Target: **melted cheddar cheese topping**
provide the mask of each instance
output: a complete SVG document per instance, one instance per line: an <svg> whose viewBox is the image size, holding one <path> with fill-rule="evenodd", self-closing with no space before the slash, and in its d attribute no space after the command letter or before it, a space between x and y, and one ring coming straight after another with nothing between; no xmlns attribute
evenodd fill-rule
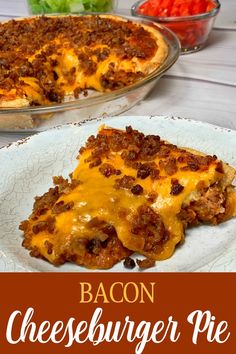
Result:
<svg viewBox="0 0 236 354"><path fill-rule="evenodd" d="M151 73L163 63L168 53L168 46L160 32L150 26L140 25L117 16L102 15L98 16L87 15L89 16L46 16L7 22L0 25L1 42L0 55L0 107L18 107L30 105L46 105L52 102L60 102L65 99L78 98L80 93L88 89L104 92L122 88L133 84Z"/></svg>
<svg viewBox="0 0 236 354"><path fill-rule="evenodd" d="M56 265L62 254L73 254L76 263L97 268L98 264L87 264L88 253L99 258L98 250L107 242L107 237L100 225L111 225L123 247L120 258L125 258L127 250L137 252L151 259L162 260L169 258L174 252L176 245L183 242L185 229L188 222L180 216L183 209L195 215L195 221L200 222L205 221L215 223L215 218L224 216L227 197L227 191L232 181L233 175L225 184L226 176L222 163L216 158L176 147L160 140L153 136L145 136L138 132L133 130L125 132L102 127L97 138L93 137L88 140L86 147L81 150L78 164L72 175L72 182L77 181L73 188L67 183L50 208L42 214L37 212L37 206L24 229L27 242L25 246L31 250L36 250L46 259ZM53 219L53 230L46 226L37 230L37 225ZM60 212L54 211L56 205L63 208ZM85 248L81 247L81 240L86 240ZM94 240L99 240L98 245L94 250ZM50 244L50 253L45 246ZM209 209L206 216L205 205ZM114 246L113 253L117 252ZM234 191L234 203L236 199Z"/></svg>

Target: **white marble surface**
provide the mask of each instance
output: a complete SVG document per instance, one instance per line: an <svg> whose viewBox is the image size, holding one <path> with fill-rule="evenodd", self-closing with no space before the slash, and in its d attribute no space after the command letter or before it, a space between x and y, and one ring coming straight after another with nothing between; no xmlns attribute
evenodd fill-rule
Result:
<svg viewBox="0 0 236 354"><path fill-rule="evenodd" d="M220 14L217 18L214 29L211 34L207 47L202 51L192 54L181 56L178 61L158 83L151 93L142 103L128 111L126 115L139 115L152 114L175 115L185 118L190 118L207 122L232 129L236 129L236 21L236 0L221 0L222 5ZM17 16L23 16L28 14L28 12L25 0L0 0L0 20ZM16 140L26 134L12 134L0 133L0 147ZM118 0L118 11L127 15L134 0Z"/></svg>

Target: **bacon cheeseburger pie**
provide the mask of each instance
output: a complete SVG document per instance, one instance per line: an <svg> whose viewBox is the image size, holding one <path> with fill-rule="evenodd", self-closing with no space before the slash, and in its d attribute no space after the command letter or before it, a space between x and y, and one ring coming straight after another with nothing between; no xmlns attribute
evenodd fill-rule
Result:
<svg viewBox="0 0 236 354"><path fill-rule="evenodd" d="M117 16L107 15L94 16L88 15L86 16L43 16L9 21L0 24L0 108L13 107L22 107L42 105L61 102L70 97L78 98L80 93L87 89L92 89L103 92L119 89L130 85L147 76L161 65L168 55L168 46L163 37L157 28L136 23Z"/></svg>
<svg viewBox="0 0 236 354"><path fill-rule="evenodd" d="M156 260L163 260L172 256L177 245L183 243L187 227L204 223L216 225L236 215L236 191L232 184L236 170L213 156L209 156L197 151L178 147L162 140L156 135L145 135L129 126L124 131L102 126L99 131L98 135L89 137L85 146L80 149L78 165L68 179L54 177L54 187L40 197L36 197L32 213L28 220L22 222L20 228L24 233L23 246L29 250L32 256L43 258L57 266L68 261L90 268L107 269L124 258L126 266L132 267L134 262L129 256L135 251L147 258L137 262L141 268L152 266Z"/></svg>

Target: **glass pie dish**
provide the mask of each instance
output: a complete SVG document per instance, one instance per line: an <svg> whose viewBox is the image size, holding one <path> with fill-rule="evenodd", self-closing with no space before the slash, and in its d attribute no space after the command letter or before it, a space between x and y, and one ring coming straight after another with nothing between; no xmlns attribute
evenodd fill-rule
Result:
<svg viewBox="0 0 236 354"><path fill-rule="evenodd" d="M69 123L76 123L88 119L117 115L131 108L144 98L160 78L175 62L179 58L180 47L179 40L173 32L162 26L143 19L138 19L134 21L132 17L124 17L135 22L156 28L162 35L168 46L168 54L164 61L159 67L144 78L127 87L110 92L103 93L92 90L88 90L86 97L82 95L78 99L72 98L60 103L38 106L30 106L19 108L0 108L0 131L14 132L19 131L42 131L58 125Z"/></svg>

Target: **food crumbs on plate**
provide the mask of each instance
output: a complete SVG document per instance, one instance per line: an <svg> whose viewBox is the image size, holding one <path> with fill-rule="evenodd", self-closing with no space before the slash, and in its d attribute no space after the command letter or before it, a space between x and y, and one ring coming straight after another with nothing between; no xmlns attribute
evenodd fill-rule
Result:
<svg viewBox="0 0 236 354"><path fill-rule="evenodd" d="M140 269L146 269L154 267L156 263L155 260L148 258L141 260L137 259L136 262Z"/></svg>

